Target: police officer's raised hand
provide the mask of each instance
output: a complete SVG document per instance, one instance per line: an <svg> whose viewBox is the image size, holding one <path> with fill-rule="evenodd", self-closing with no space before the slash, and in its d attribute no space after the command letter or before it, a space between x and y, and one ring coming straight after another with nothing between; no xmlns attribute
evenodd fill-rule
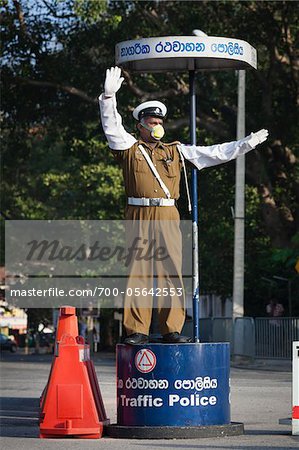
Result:
<svg viewBox="0 0 299 450"><path fill-rule="evenodd" d="M252 133L243 140L248 143L252 149L256 147L258 145L265 141L268 137L269 132L265 129L262 129L254 133Z"/></svg>
<svg viewBox="0 0 299 450"><path fill-rule="evenodd" d="M105 97L112 97L119 90L124 79L121 75L121 70L120 68L116 66L106 70L106 77L104 87L104 93Z"/></svg>

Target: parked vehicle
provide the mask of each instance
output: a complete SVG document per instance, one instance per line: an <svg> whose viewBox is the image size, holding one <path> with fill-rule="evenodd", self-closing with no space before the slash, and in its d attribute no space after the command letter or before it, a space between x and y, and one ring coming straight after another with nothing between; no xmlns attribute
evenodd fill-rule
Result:
<svg viewBox="0 0 299 450"><path fill-rule="evenodd" d="M15 340L13 339L12 339L4 334L0 333L0 350L9 350L14 353L15 352L17 351L17 345Z"/></svg>

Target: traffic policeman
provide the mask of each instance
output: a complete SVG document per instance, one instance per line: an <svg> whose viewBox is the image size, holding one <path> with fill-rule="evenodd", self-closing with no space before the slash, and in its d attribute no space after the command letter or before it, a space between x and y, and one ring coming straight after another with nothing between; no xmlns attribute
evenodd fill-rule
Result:
<svg viewBox="0 0 299 450"><path fill-rule="evenodd" d="M120 161L122 166L127 203L125 213L125 219L130 221L129 234L133 236L142 236L144 242L150 242L153 237L157 246L163 245L167 252L166 261L158 258L151 262L136 260L131 263L127 286L132 288L131 292L135 292L136 287L147 289L150 294L144 297L137 295L125 295L124 314L124 325L127 335L124 342L128 344L143 344L149 342L149 331L152 317L153 287L155 287L155 293L163 292L163 288L168 290L168 295L159 296L157 304L160 329L164 343L181 343L190 342L190 338L180 335L185 319L185 308L182 275L182 242L179 224L179 215L175 202L179 197L180 176L182 169L186 174L184 160L189 160L198 170L226 162L248 152L267 139L268 131L263 129L240 140L211 146L203 146L187 145L176 142L168 144L161 141L164 135L163 121L167 112L166 106L158 101L150 101L142 103L134 109L133 116L136 121L140 137L138 140L123 128L122 120L117 110L116 93L120 88L124 79L121 75L121 68L113 67L106 71L104 91L99 98L102 125L110 148L116 159Z"/></svg>

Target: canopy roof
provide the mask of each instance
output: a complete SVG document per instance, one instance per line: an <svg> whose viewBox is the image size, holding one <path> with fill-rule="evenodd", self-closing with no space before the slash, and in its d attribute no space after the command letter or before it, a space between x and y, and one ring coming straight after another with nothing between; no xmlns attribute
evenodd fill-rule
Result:
<svg viewBox="0 0 299 450"><path fill-rule="evenodd" d="M214 70L233 69L237 70L251 68L257 69L257 56L256 51L248 42L238 39L209 36L167 36L125 41L121 42L116 45L116 64L137 72L158 72L175 71L198 70Z"/></svg>

